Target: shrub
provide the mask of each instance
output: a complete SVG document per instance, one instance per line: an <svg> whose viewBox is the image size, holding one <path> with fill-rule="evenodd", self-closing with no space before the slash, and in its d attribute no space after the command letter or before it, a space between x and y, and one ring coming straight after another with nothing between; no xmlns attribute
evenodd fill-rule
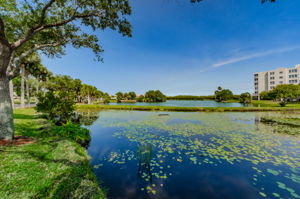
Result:
<svg viewBox="0 0 300 199"><path fill-rule="evenodd" d="M138 96L136 100L138 101L136 102L144 102L144 97L145 96L142 95Z"/></svg>
<svg viewBox="0 0 300 199"><path fill-rule="evenodd" d="M241 103L246 104L251 103L251 94L248 92L244 93L243 92L240 96L240 100L239 98L240 102Z"/></svg>
<svg viewBox="0 0 300 199"><path fill-rule="evenodd" d="M215 91L215 99L217 102L221 102L231 99L233 99L233 95L234 96L231 90L227 89L223 89L220 87L217 88L219 89Z"/></svg>
<svg viewBox="0 0 300 199"><path fill-rule="evenodd" d="M284 101L282 101L278 104L282 107L285 107L287 103L287 102L283 100Z"/></svg>
<svg viewBox="0 0 300 199"><path fill-rule="evenodd" d="M74 121L78 119L75 113L74 114L75 106L74 108L75 103L74 98L69 96L70 95L66 92L59 92L49 91L44 95L41 93L39 94L38 99L39 102L36 106L36 110L45 114L46 118L53 121L56 125L61 125L67 123L68 120Z"/></svg>
<svg viewBox="0 0 300 199"><path fill-rule="evenodd" d="M91 138L90 135L90 131L87 129L82 127L78 124L75 124L71 122L67 122L67 123L61 126L56 126L53 128L52 135L58 135L58 136L67 138L75 141L81 145L83 146L87 146L88 145Z"/></svg>
<svg viewBox="0 0 300 199"><path fill-rule="evenodd" d="M167 98L162 92L158 90L154 91L155 90L150 90L148 91L147 91L144 97L144 101L147 102L165 102Z"/></svg>

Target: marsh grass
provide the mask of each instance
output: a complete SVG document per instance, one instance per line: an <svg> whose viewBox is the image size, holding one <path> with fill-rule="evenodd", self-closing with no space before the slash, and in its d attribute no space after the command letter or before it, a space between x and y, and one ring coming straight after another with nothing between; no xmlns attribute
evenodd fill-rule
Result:
<svg viewBox="0 0 300 199"><path fill-rule="evenodd" d="M29 136L35 138L35 143L16 146L4 147L0 147L0 198L11 199L34 199L47 198L56 199L79 198L87 199L94 198L105 198L104 191L100 189L96 179L89 165L89 159L85 149L78 144L70 140L56 136L49 136L47 131L51 130L51 125L46 121L36 116L34 109L17 109L15 112L15 121L16 135Z"/></svg>

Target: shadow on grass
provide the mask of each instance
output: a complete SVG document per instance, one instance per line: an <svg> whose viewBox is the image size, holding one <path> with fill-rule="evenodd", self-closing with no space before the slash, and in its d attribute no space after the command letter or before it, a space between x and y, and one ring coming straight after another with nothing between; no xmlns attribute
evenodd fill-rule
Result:
<svg viewBox="0 0 300 199"><path fill-rule="evenodd" d="M24 114L14 114L14 119L30 119L28 120L36 119L36 116L32 115Z"/></svg>
<svg viewBox="0 0 300 199"><path fill-rule="evenodd" d="M51 124L48 122L39 122L40 125L37 125L33 123L29 122L25 122L23 123L15 123L15 134L17 135L31 137L35 138L39 138L47 136L49 136L48 133L49 132L51 128Z"/></svg>

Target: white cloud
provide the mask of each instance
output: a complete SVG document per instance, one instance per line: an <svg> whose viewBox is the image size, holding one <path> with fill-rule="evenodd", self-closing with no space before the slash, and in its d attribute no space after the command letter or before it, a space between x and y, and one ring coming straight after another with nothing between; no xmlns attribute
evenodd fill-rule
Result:
<svg viewBox="0 0 300 199"><path fill-rule="evenodd" d="M212 67L216 68L219 67L226 65L235 63L251 59L266 56L281 53L295 50L300 48L300 46L295 46L297 47L291 47L276 49L271 50L257 53L255 53L243 56L230 58L226 60L221 61L212 65Z"/></svg>

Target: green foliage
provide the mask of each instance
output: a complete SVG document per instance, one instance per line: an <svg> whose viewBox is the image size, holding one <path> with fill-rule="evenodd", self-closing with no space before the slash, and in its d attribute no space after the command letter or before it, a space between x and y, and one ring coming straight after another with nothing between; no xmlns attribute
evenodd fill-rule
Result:
<svg viewBox="0 0 300 199"><path fill-rule="evenodd" d="M275 99L274 93L266 91L264 91L260 93L260 99L263 100L271 100Z"/></svg>
<svg viewBox="0 0 300 199"><path fill-rule="evenodd" d="M117 102L120 103L121 101L122 99L123 101L124 95L122 92L118 92L114 95L116 95Z"/></svg>
<svg viewBox="0 0 300 199"><path fill-rule="evenodd" d="M144 102L145 97L143 96L145 95L139 95L141 96L137 97L136 101L137 99L137 102Z"/></svg>
<svg viewBox="0 0 300 199"><path fill-rule="evenodd" d="M131 36L131 26L125 17L131 14L131 9L128 0L108 1L91 0L87 1L62 0L52 0L44 1L40 0L28 1L24 0L18 1L1 1L0 2L0 10L1 18L5 24L3 38L5 44L14 46L14 50L22 52L30 50L38 46L46 46L40 49L47 55L52 56L64 53L64 47L67 43L75 48L83 47L92 49L100 60L99 54L103 51L101 47L98 43L98 38L96 34L91 34L97 30L101 30L109 28L117 31L125 36ZM95 31L88 31L90 29Z"/></svg>
<svg viewBox="0 0 300 199"><path fill-rule="evenodd" d="M252 100L251 94L248 92L244 93L243 92L240 96L240 103L246 104L251 103L251 98Z"/></svg>
<svg viewBox="0 0 300 199"><path fill-rule="evenodd" d="M298 97L299 97L300 93L300 85L286 84L288 85L279 85L274 88L271 92L272 94L273 92L277 100L282 98L286 100L289 99L294 99Z"/></svg>
<svg viewBox="0 0 300 199"><path fill-rule="evenodd" d="M102 97L103 99L103 103L106 104L110 103L111 98L109 94L107 93L103 93Z"/></svg>
<svg viewBox="0 0 300 199"><path fill-rule="evenodd" d="M154 91L155 90L150 90L148 91L147 91L144 98L144 102L165 102L167 98L166 97L162 92L158 90Z"/></svg>
<svg viewBox="0 0 300 199"><path fill-rule="evenodd" d="M52 91L48 91L45 95L41 93L40 93L38 97L38 101L39 101L36 106L36 110L45 114L47 118L47 119L52 120L55 124L60 125L65 123L70 120L75 119L74 108L75 103L74 99L72 95L70 96L68 92L57 92L50 90Z"/></svg>
<svg viewBox="0 0 300 199"><path fill-rule="evenodd" d="M127 101L128 100L135 100L136 98L136 93L132 91L131 92L125 93Z"/></svg>
<svg viewBox="0 0 300 199"><path fill-rule="evenodd" d="M218 102L222 102L233 98L233 94L232 91L231 91L228 89L223 89L220 87L217 88L219 89L215 91L215 100Z"/></svg>
<svg viewBox="0 0 300 199"><path fill-rule="evenodd" d="M78 119L77 115L74 112L78 89L80 86L78 80L75 80L68 76L55 76L47 82L46 88L48 92L44 93L39 93L38 98L38 103L36 107L36 110L45 114L48 119L52 120L55 124L59 125L64 124L69 120L73 121L77 121Z"/></svg>
<svg viewBox="0 0 300 199"><path fill-rule="evenodd" d="M262 99L266 99L279 100L280 102L280 106L285 107L288 102L296 99L299 98L300 94L300 85L286 84L282 84L284 85L279 85L274 88L273 90L266 92L259 93Z"/></svg>
<svg viewBox="0 0 300 199"><path fill-rule="evenodd" d="M118 92L114 95L116 95L116 99L119 104L122 100L135 100L136 98L136 93L132 91L127 93Z"/></svg>
<svg viewBox="0 0 300 199"><path fill-rule="evenodd" d="M102 97L103 95L104 94L100 91L94 86L89 85L85 84L82 84L80 92L81 97L90 104L94 100L98 98L98 99Z"/></svg>
<svg viewBox="0 0 300 199"><path fill-rule="evenodd" d="M67 123L61 126L58 126L54 127L52 131L51 130L52 135L57 135L61 137L67 138L73 140L83 146L87 146L90 140L91 139L89 130L80 126L79 124L75 124L70 122L67 122Z"/></svg>

